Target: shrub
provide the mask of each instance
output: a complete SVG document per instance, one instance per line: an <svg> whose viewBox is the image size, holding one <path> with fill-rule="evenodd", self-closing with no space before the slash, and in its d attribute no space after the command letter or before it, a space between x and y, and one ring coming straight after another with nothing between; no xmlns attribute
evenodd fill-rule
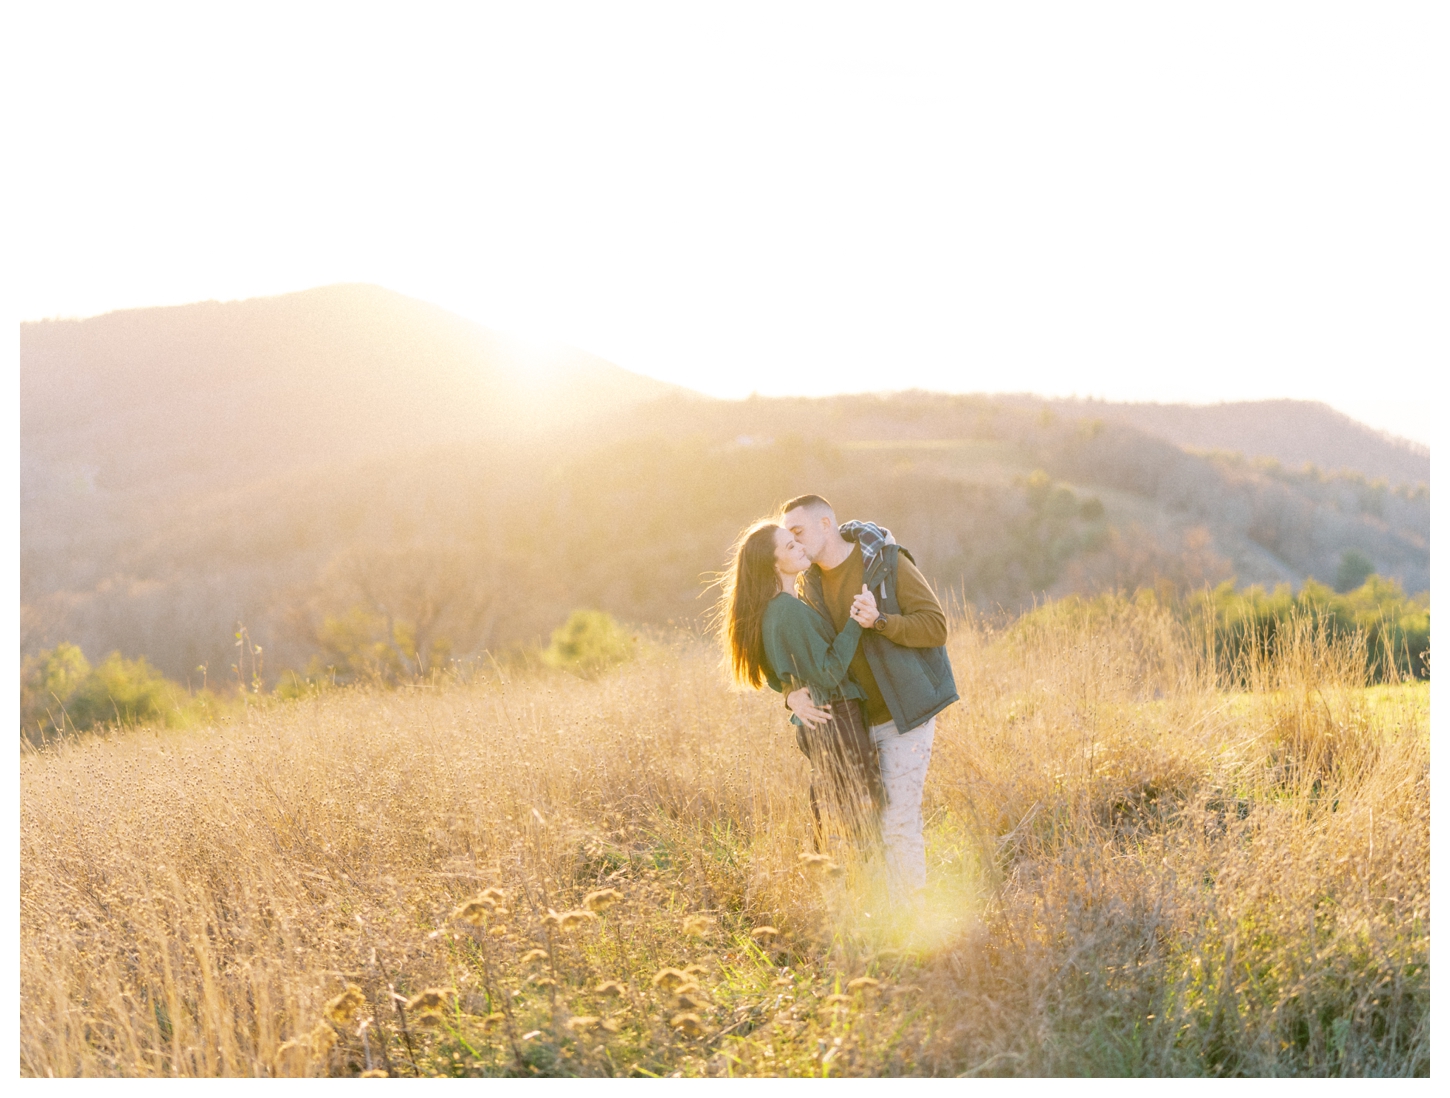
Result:
<svg viewBox="0 0 1450 1098"><path fill-rule="evenodd" d="M1311 579L1295 595L1286 584L1267 594L1259 585L1238 592L1229 582L1190 601L1190 608L1206 615L1213 630L1219 666L1241 672L1247 662L1273 657L1281 630L1295 619L1311 619L1319 623L1329 637L1336 640L1357 632L1364 634L1370 681L1379 682L1429 677L1429 608L1424 596L1409 599L1395 581L1371 574L1356 590L1341 594Z"/></svg>
<svg viewBox="0 0 1450 1098"><path fill-rule="evenodd" d="M79 647L63 642L52 649L24 659L21 670L21 734L32 743L42 743L66 732L85 731L107 724L124 725L158 721L170 724L188 724L194 719L206 719L218 712L217 697L206 691L184 698L180 687L163 676L143 658L129 661L114 651L99 665L92 668Z"/></svg>
<svg viewBox="0 0 1450 1098"><path fill-rule="evenodd" d="M1374 565L1371 559L1359 550L1351 549L1343 554L1337 571L1334 587L1336 592L1347 593L1361 587L1374 572Z"/></svg>
<svg viewBox="0 0 1450 1098"><path fill-rule="evenodd" d="M552 633L550 643L542 657L548 665L587 677L593 676L610 667L629 660L635 653L635 638L628 634L613 617L603 611L575 610L564 624Z"/></svg>

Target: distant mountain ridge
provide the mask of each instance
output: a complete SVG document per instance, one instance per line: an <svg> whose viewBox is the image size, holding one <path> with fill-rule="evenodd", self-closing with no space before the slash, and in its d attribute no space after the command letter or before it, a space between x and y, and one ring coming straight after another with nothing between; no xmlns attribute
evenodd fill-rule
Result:
<svg viewBox="0 0 1450 1098"><path fill-rule="evenodd" d="M1186 449L1236 452L1250 458L1269 457L1294 470L1310 463L1327 472L1348 469L1394 484L1412 485L1430 482L1430 448L1375 430L1322 403L1289 399L1216 403L1207 405L1109 402L1022 397L1074 418L1093 417L1126 425Z"/></svg>
<svg viewBox="0 0 1450 1098"><path fill-rule="evenodd" d="M426 446L554 429L678 389L569 347L541 350L427 304L373 285L338 285L272 297L121 311L82 320L54 320L21 324L20 372L22 476L32 482L49 471L118 489L169 486L172 482L231 483L325 462L365 459Z"/></svg>
<svg viewBox="0 0 1450 1098"><path fill-rule="evenodd" d="M981 609L1022 607L1043 596L1166 583L1179 591L1224 580L1271 585L1332 579L1350 551L1415 593L1429 588L1428 459L1320 405L1286 401L1198 408L921 392L721 401L636 375L577 349L533 347L421 302L373 286L334 286L279 297L121 312L84 320L21 325L21 650L27 654L69 640L97 659L112 650L148 657L178 679L202 665L225 668L239 622L266 651L270 672L345 659L347 644L398 644L374 619L412 619L411 637L431 636L460 658L545 636L576 607L595 607L637 623L696 620L708 605L703 584L742 525L802 491L823 492L848 517L871 517L892 526L940 589Z"/></svg>

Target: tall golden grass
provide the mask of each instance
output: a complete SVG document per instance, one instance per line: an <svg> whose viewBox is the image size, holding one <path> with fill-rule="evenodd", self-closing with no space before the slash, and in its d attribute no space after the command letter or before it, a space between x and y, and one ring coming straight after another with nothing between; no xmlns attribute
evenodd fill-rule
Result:
<svg viewBox="0 0 1450 1098"><path fill-rule="evenodd" d="M686 638L658 646L592 682L545 670L390 693L350 689L258 708L218 727L180 732L142 729L26 753L21 762L21 1066L26 1075L528 1074L939 1075L1426 1075L1429 1065L1428 685L1366 687L1363 643L1329 641L1306 620L1284 633L1277 653L1232 677L1211 665L1212 645L1150 602L1054 603L1008 628L958 621L950 646L964 701L940 718L925 805L931 896L923 912L896 912L881 899L874 860L800 858L811 846L804 768L777 696L729 690L714 650Z"/></svg>

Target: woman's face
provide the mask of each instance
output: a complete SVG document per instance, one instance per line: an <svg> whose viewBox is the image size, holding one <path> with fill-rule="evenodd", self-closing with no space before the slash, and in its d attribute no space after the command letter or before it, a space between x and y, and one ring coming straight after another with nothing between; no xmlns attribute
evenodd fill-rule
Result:
<svg viewBox="0 0 1450 1098"><path fill-rule="evenodd" d="M803 546L792 536L791 532L783 527L778 527L775 534L775 563L777 571L786 576L796 575L809 567L810 561Z"/></svg>

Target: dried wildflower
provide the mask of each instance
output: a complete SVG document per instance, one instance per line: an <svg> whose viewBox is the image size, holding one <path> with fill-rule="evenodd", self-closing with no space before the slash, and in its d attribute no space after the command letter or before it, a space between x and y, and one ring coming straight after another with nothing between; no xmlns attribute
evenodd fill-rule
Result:
<svg viewBox="0 0 1450 1098"><path fill-rule="evenodd" d="M558 923L559 929L564 932L571 932L581 928L589 922L593 921L598 918L592 911L581 909L566 912L559 916Z"/></svg>
<svg viewBox="0 0 1450 1098"><path fill-rule="evenodd" d="M345 1026L351 1023L366 1001L361 988L352 983L347 983L343 992L327 1002L324 1007L324 1015L336 1025Z"/></svg>
<svg viewBox="0 0 1450 1098"><path fill-rule="evenodd" d="M536 948L527 952L521 957L520 962L525 965L548 959L548 953L542 949Z"/></svg>
<svg viewBox="0 0 1450 1098"><path fill-rule="evenodd" d="M880 981L874 978L868 976L864 976L851 980L847 985L848 991L857 992L855 991L866 992L879 988Z"/></svg>
<svg viewBox="0 0 1450 1098"><path fill-rule="evenodd" d="M565 1023L565 1027L574 1032L588 1032L598 1027L602 1020L596 1016L576 1016L571 1018Z"/></svg>
<svg viewBox="0 0 1450 1098"><path fill-rule="evenodd" d="M623 985L616 981L606 980L600 982L593 991L597 995L608 997L620 997L624 995L625 989Z"/></svg>
<svg viewBox="0 0 1450 1098"><path fill-rule="evenodd" d="M327 1055L337 1042L337 1037L332 1027L325 1022L319 1022L307 1036L307 1043L313 1056L320 1059Z"/></svg>
<svg viewBox="0 0 1450 1098"><path fill-rule="evenodd" d="M624 897L614 888L608 888L591 892L584 897L583 906L591 912L599 912L605 910Z"/></svg>
<svg viewBox="0 0 1450 1098"><path fill-rule="evenodd" d="M686 974L678 969L666 967L656 973L651 982L654 987L667 991L671 991L679 987L692 982Z"/></svg>
<svg viewBox="0 0 1450 1098"><path fill-rule="evenodd" d="M477 926L485 922L491 910L490 906L475 898L465 903L453 911L452 918Z"/></svg>
<svg viewBox="0 0 1450 1098"><path fill-rule="evenodd" d="M448 992L442 989L433 988L422 991L409 1000L406 1005L409 1011L435 1011L445 1007L447 1000Z"/></svg>
<svg viewBox="0 0 1450 1098"><path fill-rule="evenodd" d="M708 1007L710 1004L699 987L692 984L677 989L673 1002L674 1009L682 1011L691 1011Z"/></svg>
<svg viewBox="0 0 1450 1098"><path fill-rule="evenodd" d="M767 925L754 928L751 932L751 938L761 942L778 936L779 932L777 928Z"/></svg>
<svg viewBox="0 0 1450 1098"><path fill-rule="evenodd" d="M712 920L702 915L692 915L685 918L682 925L682 930L686 935L695 936L704 936L709 933Z"/></svg>
<svg viewBox="0 0 1450 1098"><path fill-rule="evenodd" d="M687 1037L698 1037L705 1032L702 1020L694 1013L683 1013L677 1015L670 1020L670 1026Z"/></svg>

